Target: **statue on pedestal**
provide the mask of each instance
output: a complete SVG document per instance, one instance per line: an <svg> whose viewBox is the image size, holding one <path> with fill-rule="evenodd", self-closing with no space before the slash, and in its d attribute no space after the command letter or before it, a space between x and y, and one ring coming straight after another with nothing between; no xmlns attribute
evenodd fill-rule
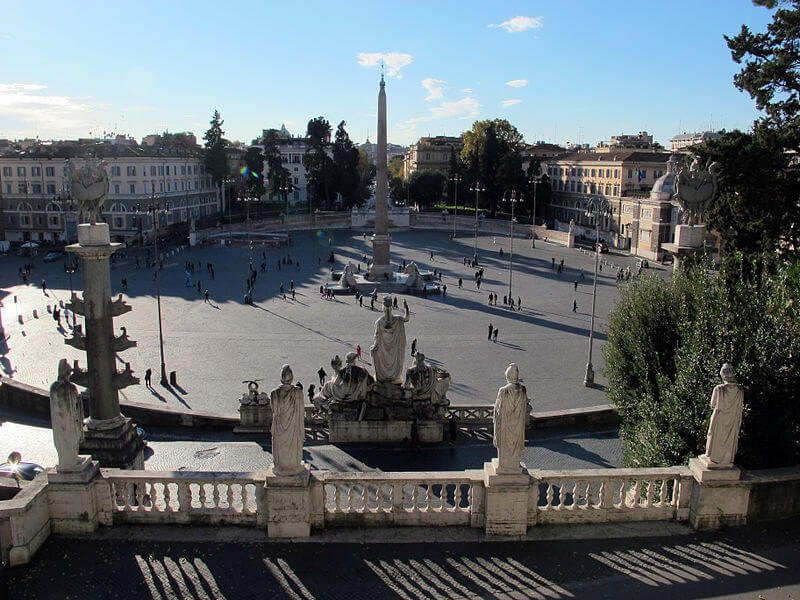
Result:
<svg viewBox="0 0 800 600"><path fill-rule="evenodd" d="M493 421L493 444L498 450L497 467L498 472L519 472L521 468L522 451L525 443L525 430L528 412L527 392L525 386L520 383L519 370L515 363L510 363L505 372L505 376L508 383L499 389L494 408Z"/></svg>
<svg viewBox="0 0 800 600"><path fill-rule="evenodd" d="M383 301L384 309L384 315L375 321L375 330L374 341L371 352L375 369L375 379L379 382L400 384L406 345L405 325L410 319L408 307L403 317L392 313L392 301L390 297L386 296Z"/></svg>
<svg viewBox="0 0 800 600"><path fill-rule="evenodd" d="M82 463L78 453L80 445L84 438L83 425L83 410L76 386L70 382L71 369L67 359L60 359L58 366L58 379L50 386L50 410L54 444L58 455L57 470L72 470Z"/></svg>
<svg viewBox="0 0 800 600"><path fill-rule="evenodd" d="M718 186L719 165L715 162L708 163L704 166L700 164L700 159L695 157L692 163L678 172L676 180L676 197L683 210L683 224L694 225L702 222L704 213L708 205L716 195Z"/></svg>
<svg viewBox="0 0 800 600"><path fill-rule="evenodd" d="M415 365L406 370L404 387L412 391L412 400L429 400L432 405L439 405L446 402L445 398L450 384L450 375L446 371L438 369L425 363L425 355L418 351L415 356Z"/></svg>
<svg viewBox="0 0 800 600"><path fill-rule="evenodd" d="M304 436L304 403L302 390L292 384L293 374L289 364L282 366L281 375L281 385L272 390L270 394L270 403L273 416L271 426L273 465L273 472L279 476L288 476L295 475L303 471L302 455Z"/></svg>
<svg viewBox="0 0 800 600"><path fill-rule="evenodd" d="M102 162L89 159L79 168L71 164L69 172L70 191L71 195L79 204L81 211L81 222L95 223L102 222L101 211L109 190L109 182L106 170Z"/></svg>
<svg viewBox="0 0 800 600"><path fill-rule="evenodd" d="M737 383L734 371L730 364L723 363L720 373L723 383L716 386L712 392L711 401L712 412L707 437L706 452L700 458L718 466L732 465L737 451L742 418L744 393L741 385Z"/></svg>

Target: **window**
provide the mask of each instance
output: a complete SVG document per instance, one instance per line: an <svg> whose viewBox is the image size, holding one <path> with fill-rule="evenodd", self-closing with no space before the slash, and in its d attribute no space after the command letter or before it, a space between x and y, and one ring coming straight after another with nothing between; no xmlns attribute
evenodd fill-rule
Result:
<svg viewBox="0 0 800 600"><path fill-rule="evenodd" d="M20 224L23 226L30 226L30 217L27 215L22 215L20 218Z"/></svg>
<svg viewBox="0 0 800 600"><path fill-rule="evenodd" d="M117 177L121 176L121 167L119 166L112 166L111 169L111 175Z"/></svg>
<svg viewBox="0 0 800 600"><path fill-rule="evenodd" d="M570 181L570 191L573 192L575 191L575 183L574 181Z"/></svg>
<svg viewBox="0 0 800 600"><path fill-rule="evenodd" d="M155 176L156 174L156 167L152 165L150 167L150 176Z"/></svg>
<svg viewBox="0 0 800 600"><path fill-rule="evenodd" d="M6 183L5 186L5 193L7 194L11 194L11 190L12 188L10 183Z"/></svg>
<svg viewBox="0 0 800 600"><path fill-rule="evenodd" d="M42 192L42 188L41 184L32 184L32 190L34 194L41 194Z"/></svg>
<svg viewBox="0 0 800 600"><path fill-rule="evenodd" d="M596 170L595 169L591 169L591 177L595 177L596 173Z"/></svg>
<svg viewBox="0 0 800 600"><path fill-rule="evenodd" d="M196 175L198 174L198 167L199 166L195 165L193 167L193 174Z"/></svg>
<svg viewBox="0 0 800 600"><path fill-rule="evenodd" d="M18 184L18 193L21 194L27 194L27 183L23 182L22 182Z"/></svg>
<svg viewBox="0 0 800 600"><path fill-rule="evenodd" d="M58 226L59 224L59 216L57 215L50 215L49 218L49 225L52 226Z"/></svg>
<svg viewBox="0 0 800 600"><path fill-rule="evenodd" d="M129 185L129 193L131 194L135 194L135 184L131 183Z"/></svg>
<svg viewBox="0 0 800 600"><path fill-rule="evenodd" d="M27 168L19 166L21 167L17 167L17 175L18 177L22 177L26 176L26 169Z"/></svg>
<svg viewBox="0 0 800 600"><path fill-rule="evenodd" d="M293 180L294 185L298 185L298 178L296 177L294 177Z"/></svg>
<svg viewBox="0 0 800 600"><path fill-rule="evenodd" d="M114 193L117 195L121 194L120 193L120 184L114 184Z"/></svg>
<svg viewBox="0 0 800 600"><path fill-rule="evenodd" d="M158 175L164 176L164 167L163 165L159 165L158 168Z"/></svg>
<svg viewBox="0 0 800 600"><path fill-rule="evenodd" d="M12 169L13 168L5 166L7 167L3 167L2 173L4 177L10 177L12 173Z"/></svg>
<svg viewBox="0 0 800 600"><path fill-rule="evenodd" d="M628 169L628 179L632 179L633 177L633 169Z"/></svg>
<svg viewBox="0 0 800 600"><path fill-rule="evenodd" d="M171 182L167 182L167 190L168 192L171 191Z"/></svg>
<svg viewBox="0 0 800 600"><path fill-rule="evenodd" d="M45 172L46 176L50 177L54 177L55 175L55 171L54 167L50 166L46 167L45 168Z"/></svg>
<svg viewBox="0 0 800 600"><path fill-rule="evenodd" d="M618 178L619 176L619 169L614 169L614 178Z"/></svg>
<svg viewBox="0 0 800 600"><path fill-rule="evenodd" d="M127 166L126 172L127 170L127 176L136 176L136 167L134 166Z"/></svg>
<svg viewBox="0 0 800 600"><path fill-rule="evenodd" d="M115 230L116 229L123 229L124 225L124 218L122 217L115 217L113 221Z"/></svg>
<svg viewBox="0 0 800 600"><path fill-rule="evenodd" d="M181 165L181 175L185 175L186 173L186 167L185 165Z"/></svg>
<svg viewBox="0 0 800 600"><path fill-rule="evenodd" d="M31 176L35 176L40 177L41 175L41 168L37 166L33 166L32 168L31 166Z"/></svg>

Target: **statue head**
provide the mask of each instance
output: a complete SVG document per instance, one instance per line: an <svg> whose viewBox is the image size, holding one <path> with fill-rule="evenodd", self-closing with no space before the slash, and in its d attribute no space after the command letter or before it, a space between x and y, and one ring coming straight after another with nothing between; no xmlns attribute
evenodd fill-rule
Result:
<svg viewBox="0 0 800 600"><path fill-rule="evenodd" d="M417 352L415 356L415 361L417 366L422 366L424 363L425 359L425 355L421 352Z"/></svg>
<svg viewBox="0 0 800 600"><path fill-rule="evenodd" d="M388 296L384 296L383 303L384 309L389 312L392 308L392 301L391 297L387 295Z"/></svg>
<svg viewBox="0 0 800 600"><path fill-rule="evenodd" d="M724 383L736 383L737 381L736 375L733 366L726 362L722 366L720 372L720 376Z"/></svg>
<svg viewBox="0 0 800 600"><path fill-rule="evenodd" d="M287 385L292 383L293 379L293 373L291 369L290 365L286 364L282 366L281 373L281 383Z"/></svg>
<svg viewBox="0 0 800 600"><path fill-rule="evenodd" d="M356 362L358 356L356 352L349 352L346 356L346 364L349 368L349 366L353 366Z"/></svg>
<svg viewBox="0 0 800 600"><path fill-rule="evenodd" d="M519 373L519 369L516 363L510 363L505 372L505 376L508 383L518 383L520 380Z"/></svg>
<svg viewBox="0 0 800 600"><path fill-rule="evenodd" d="M58 382L68 382L71 374L72 370L67 359L63 358L59 361L58 368Z"/></svg>
<svg viewBox="0 0 800 600"><path fill-rule="evenodd" d="M342 364L341 358L337 355L335 355L331 360L331 366L334 371L334 374L338 373L341 370Z"/></svg>

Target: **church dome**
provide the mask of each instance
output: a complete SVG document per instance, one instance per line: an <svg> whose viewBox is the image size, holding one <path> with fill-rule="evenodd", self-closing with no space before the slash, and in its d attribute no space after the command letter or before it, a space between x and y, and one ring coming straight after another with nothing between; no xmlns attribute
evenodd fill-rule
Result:
<svg viewBox="0 0 800 600"><path fill-rule="evenodd" d="M667 172L655 181L650 193L650 199L655 200L668 201L675 195L676 191L677 168L678 162L676 155L672 154L667 164Z"/></svg>

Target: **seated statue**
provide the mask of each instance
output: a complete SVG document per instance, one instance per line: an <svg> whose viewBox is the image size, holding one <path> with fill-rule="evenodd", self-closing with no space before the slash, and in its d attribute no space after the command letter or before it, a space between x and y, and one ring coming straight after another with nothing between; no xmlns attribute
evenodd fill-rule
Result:
<svg viewBox="0 0 800 600"><path fill-rule="evenodd" d="M324 384L312 400L318 411L328 410L332 402L359 402L365 400L368 393L373 387L375 380L367 370L355 364L357 360L357 355L354 351L346 354L346 366L342 368L338 355L330 362L335 374L333 378Z"/></svg>
<svg viewBox="0 0 800 600"><path fill-rule="evenodd" d="M430 400L432 405L447 404L446 397L450 382L450 375L445 371L432 366L425 363L425 355L418 351L415 356L415 365L406 371L404 388L412 390L412 399L417 400Z"/></svg>
<svg viewBox="0 0 800 600"><path fill-rule="evenodd" d="M355 288L357 284L354 273L355 273L355 269L351 262L350 262L344 267L341 279L341 284L349 288Z"/></svg>
<svg viewBox="0 0 800 600"><path fill-rule="evenodd" d="M424 282L415 263L412 262L407 265L403 271L407 276L405 287L408 289L418 289L424 286Z"/></svg>

